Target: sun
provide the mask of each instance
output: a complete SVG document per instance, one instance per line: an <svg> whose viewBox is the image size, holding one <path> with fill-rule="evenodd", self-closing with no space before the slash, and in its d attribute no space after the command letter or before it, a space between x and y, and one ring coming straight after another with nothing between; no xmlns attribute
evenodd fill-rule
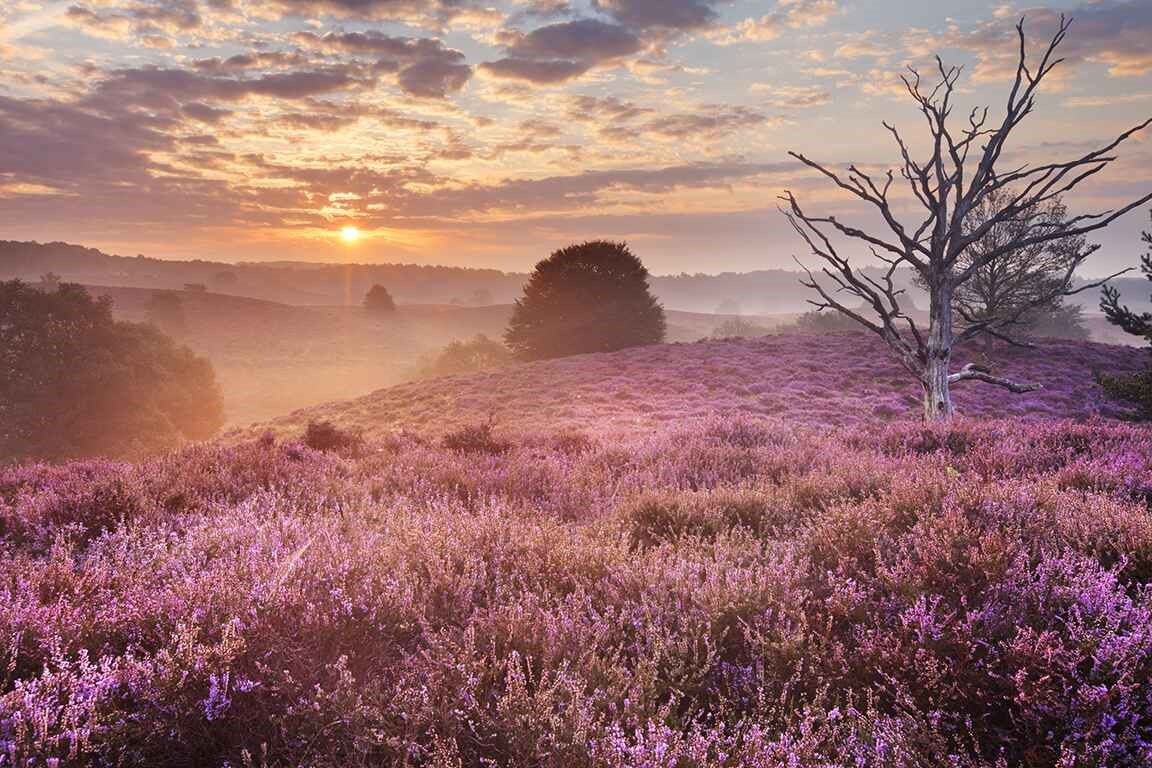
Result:
<svg viewBox="0 0 1152 768"><path fill-rule="evenodd" d="M342 239L347 243L355 243L361 238L361 232L356 226L344 226L341 232Z"/></svg>

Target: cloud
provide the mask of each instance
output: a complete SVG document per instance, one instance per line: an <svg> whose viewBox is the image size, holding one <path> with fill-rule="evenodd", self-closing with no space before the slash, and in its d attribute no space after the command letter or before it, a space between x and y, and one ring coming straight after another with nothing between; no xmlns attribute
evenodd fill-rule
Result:
<svg viewBox="0 0 1152 768"><path fill-rule="evenodd" d="M261 4L271 7L285 14L312 18L335 17L349 19L414 21L419 22L446 21L484 11L483 4L464 0L258 0Z"/></svg>
<svg viewBox="0 0 1152 768"><path fill-rule="evenodd" d="M684 141L703 140L711 141L742 130L779 124L780 119L768 116L755 109L743 106L721 105L703 105L690 112L660 114L658 110L615 97L600 97L581 95L570 98L568 114L571 120L598 127L600 137L608 142L628 144L647 139Z"/></svg>
<svg viewBox="0 0 1152 768"><path fill-rule="evenodd" d="M702 29L712 25L719 18L715 7L728 4L729 0L593 0L593 6L609 14L619 22L632 28L642 30L656 29L685 31Z"/></svg>
<svg viewBox="0 0 1152 768"><path fill-rule="evenodd" d="M430 59L403 68L398 75L398 84L408 94L419 97L443 99L450 93L458 92L467 84L472 74L472 67L462 63L440 59Z"/></svg>
<svg viewBox="0 0 1152 768"><path fill-rule="evenodd" d="M129 104L160 109L175 109L178 102L189 101L215 101L236 102L254 96L260 96L286 100L299 100L318 95L371 85L371 79L356 76L346 68L335 67L324 69L265 74L254 77L221 77L175 68L145 67L116 70L100 81L86 101L93 106L102 107Z"/></svg>
<svg viewBox="0 0 1152 768"><path fill-rule="evenodd" d="M635 125L616 125L603 128L600 132L602 138L616 142L629 143L648 138L679 141L714 140L744 129L778 124L780 119L767 116L756 110L741 106L705 105L698 112L673 114L655 117Z"/></svg>
<svg viewBox="0 0 1152 768"><path fill-rule="evenodd" d="M622 26L593 19L580 19L540 27L526 34L515 31L506 31L501 34L507 57L481 65L483 70L495 77L541 84L562 83L579 77L596 67L613 64L644 49L644 44L636 34Z"/></svg>
<svg viewBox="0 0 1152 768"><path fill-rule="evenodd" d="M602 97L583 95L576 95L570 100L569 115L570 119L594 123L609 121L615 122L632 120L655 113L655 109L640 106L634 103L614 96Z"/></svg>
<svg viewBox="0 0 1152 768"><path fill-rule="evenodd" d="M397 84L409 95L426 98L442 99L464 87L472 76L472 67L465 63L464 53L446 47L438 39L390 36L375 31L359 32L327 33L323 35L307 32L296 34L295 39L305 45L322 50L383 57L377 63L378 71L397 71Z"/></svg>
<svg viewBox="0 0 1152 768"><path fill-rule="evenodd" d="M776 39L786 29L797 29L818 27L824 25L830 17L840 11L839 0L780 0L777 5L777 9L758 18L748 18L714 36L716 42L723 45L754 42L763 42Z"/></svg>
<svg viewBox="0 0 1152 768"><path fill-rule="evenodd" d="M196 0L166 0L162 2L146 2L142 0L125 0L103 8L95 8L90 5L79 4L68 7L63 16L66 22L93 35L109 39L138 41L152 47L170 47L173 43L173 36L199 29L203 21Z"/></svg>
<svg viewBox="0 0 1152 768"><path fill-rule="evenodd" d="M750 86L751 92L767 94L766 99L768 103L776 107L797 108L807 108L825 105L831 103L831 95L826 89L810 86L786 86L763 83L755 83Z"/></svg>
<svg viewBox="0 0 1152 768"><path fill-rule="evenodd" d="M506 58L481 64L480 69L494 77L529 82L535 84L554 84L563 83L579 77L591 69L591 65L583 62L556 60L538 60L515 58Z"/></svg>
<svg viewBox="0 0 1152 768"><path fill-rule="evenodd" d="M516 35L507 47L508 51L513 57L541 59L566 59L595 63L620 58L639 52L644 46L637 35L624 27L592 19L581 19L541 27L525 35Z"/></svg>
<svg viewBox="0 0 1152 768"><path fill-rule="evenodd" d="M215 124L234 113L230 110L212 107L206 104L195 102L191 102L181 105L181 113L185 116L198 121L211 124Z"/></svg>

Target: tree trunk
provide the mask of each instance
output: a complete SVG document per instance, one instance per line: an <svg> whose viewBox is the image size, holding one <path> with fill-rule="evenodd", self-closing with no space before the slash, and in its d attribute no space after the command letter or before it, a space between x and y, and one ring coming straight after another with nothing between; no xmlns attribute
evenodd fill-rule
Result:
<svg viewBox="0 0 1152 768"><path fill-rule="evenodd" d="M930 314L928 334L926 341L926 358L922 377L924 418L928 421L949 421L954 415L954 406L951 398L949 377L953 341L952 308L952 286L945 278L931 288L930 295Z"/></svg>

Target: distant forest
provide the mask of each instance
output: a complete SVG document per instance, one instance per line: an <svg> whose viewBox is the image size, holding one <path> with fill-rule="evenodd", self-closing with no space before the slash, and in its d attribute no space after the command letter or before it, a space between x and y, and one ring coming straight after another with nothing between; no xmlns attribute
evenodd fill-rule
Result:
<svg viewBox="0 0 1152 768"><path fill-rule="evenodd" d="M527 274L495 270L406 264L324 264L305 262L226 263L205 260L177 261L144 257L123 257L73 244L0 241L0 279L36 280L50 272L67 281L96 286L202 290L305 306L358 305L372 284L384 285L399 304L454 304L472 307L512 303L521 293ZM781 314L807 311L808 290L798 286L798 272L777 269L738 273L652 276L651 290L667 309L724 314ZM1113 281L1123 300L1137 310L1150 309L1145 280L1134 276ZM1098 312L1098 291L1088 291L1075 297L1087 312ZM908 281L907 289L913 304L920 307L919 290Z"/></svg>

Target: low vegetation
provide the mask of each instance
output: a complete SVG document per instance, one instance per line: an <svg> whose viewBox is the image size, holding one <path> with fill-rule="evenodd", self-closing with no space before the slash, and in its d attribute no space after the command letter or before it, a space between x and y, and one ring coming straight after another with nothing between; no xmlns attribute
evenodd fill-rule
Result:
<svg viewBox="0 0 1152 768"><path fill-rule="evenodd" d="M446 345L440 352L428 359L416 370L415 378L420 379L438 378L480 372L508 366L515 362L512 353L505 345L482 334L478 334L470 340L464 341L455 340Z"/></svg>
<svg viewBox="0 0 1152 768"><path fill-rule="evenodd" d="M354 457L266 439L232 447L196 447L140 466L98 461L0 471L0 752L12 765L214 765L875 766L963 768L1147 765L1152 691L1152 436L1138 428L1100 423L959 422L949 430L912 423L815 432L782 422L714 418L631 439L609 432L505 435L506 450L478 452L442 447L430 437L393 435Z"/></svg>

